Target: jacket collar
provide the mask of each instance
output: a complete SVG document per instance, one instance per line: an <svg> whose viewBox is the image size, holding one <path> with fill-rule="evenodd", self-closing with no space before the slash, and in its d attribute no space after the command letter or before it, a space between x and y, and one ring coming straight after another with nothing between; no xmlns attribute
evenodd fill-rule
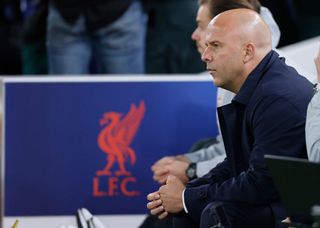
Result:
<svg viewBox="0 0 320 228"><path fill-rule="evenodd" d="M258 85L260 81L263 77L266 72L273 63L275 60L279 58L279 56L275 51L271 50L262 60L257 66L249 75L240 89L240 90L236 95L233 100L233 101L246 105L249 101L251 97Z"/></svg>

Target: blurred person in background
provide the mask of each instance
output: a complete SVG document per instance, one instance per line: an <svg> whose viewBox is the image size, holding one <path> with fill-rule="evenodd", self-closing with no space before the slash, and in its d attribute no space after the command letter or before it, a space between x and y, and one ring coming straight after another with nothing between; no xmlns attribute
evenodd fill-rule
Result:
<svg viewBox="0 0 320 228"><path fill-rule="evenodd" d="M20 54L21 42L21 23L20 4L19 0L1 0L0 3L0 75L18 75L22 73L21 52Z"/></svg>
<svg viewBox="0 0 320 228"><path fill-rule="evenodd" d="M48 10L48 0L21 0L21 11L23 20L22 33L22 49L21 49L23 69L23 74L28 75L36 75L40 74L43 75L48 74L48 61L46 47L45 43L46 41L46 25Z"/></svg>
<svg viewBox="0 0 320 228"><path fill-rule="evenodd" d="M197 10L197 0L151 0L149 6L149 19L147 28L146 47L146 72L150 74L187 73L197 73L205 71L205 66L198 56L196 48L193 42L189 39L196 25L194 20Z"/></svg>
<svg viewBox="0 0 320 228"><path fill-rule="evenodd" d="M49 12L47 22L47 45L49 68L50 74L87 74L91 73L108 74L125 74L134 73L139 74L144 73L144 57L146 17L141 2L137 0L50 0L49 5Z"/></svg>
<svg viewBox="0 0 320 228"><path fill-rule="evenodd" d="M299 40L302 40L311 38L320 35L320 27L319 29L320 21L320 2L317 0L310 0L306 2L307 1L299 0L287 0L288 7L289 11L293 17L294 20L297 25L299 33L298 32L299 38Z"/></svg>
<svg viewBox="0 0 320 228"><path fill-rule="evenodd" d="M316 0L311 0L307 1L301 0L261 0L261 3L265 6L269 8L278 24L280 28L282 35L280 40L279 47L283 47L312 37L320 35L319 22L320 24L320 1Z"/></svg>

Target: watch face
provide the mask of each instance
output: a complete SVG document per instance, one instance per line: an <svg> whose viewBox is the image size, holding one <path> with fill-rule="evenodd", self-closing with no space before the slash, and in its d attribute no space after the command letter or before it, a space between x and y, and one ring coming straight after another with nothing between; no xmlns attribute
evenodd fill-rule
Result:
<svg viewBox="0 0 320 228"><path fill-rule="evenodd" d="M195 168L191 166L191 168L190 166L187 170L187 175L189 179L191 179L195 177L196 176L196 172Z"/></svg>

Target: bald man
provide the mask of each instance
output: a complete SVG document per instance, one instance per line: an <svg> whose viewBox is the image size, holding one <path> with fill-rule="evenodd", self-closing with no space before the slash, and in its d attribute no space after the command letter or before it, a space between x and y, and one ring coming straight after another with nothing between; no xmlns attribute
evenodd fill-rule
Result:
<svg viewBox="0 0 320 228"><path fill-rule="evenodd" d="M208 25L206 37L206 48L202 56L212 77L215 85L237 94L230 104L218 108L219 121L227 155L226 159L203 177L190 182L185 187L177 177L169 176L166 183L159 190L148 195L149 202L147 206L153 214L163 218L170 214L175 215L174 227L210 227L221 224L225 227L249 227L270 228L287 216L264 160L264 155L268 154L307 158L304 133L305 117L308 103L312 97L313 89L312 84L285 63L271 47L271 37L270 32L266 24L256 12L246 9L236 9L224 12L215 17Z"/></svg>

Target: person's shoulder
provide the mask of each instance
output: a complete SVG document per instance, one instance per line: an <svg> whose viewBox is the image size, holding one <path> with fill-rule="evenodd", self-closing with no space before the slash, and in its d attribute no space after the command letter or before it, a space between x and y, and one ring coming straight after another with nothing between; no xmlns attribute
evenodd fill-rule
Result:
<svg viewBox="0 0 320 228"><path fill-rule="evenodd" d="M313 94L313 84L308 80L304 77L299 74L295 69L282 63L278 63L276 67L267 72L262 81L259 88L257 91L256 95L258 99L272 98L272 100L277 99L281 99L290 103L298 105L298 106L306 104L309 102Z"/></svg>
<svg viewBox="0 0 320 228"><path fill-rule="evenodd" d="M273 66L266 72L266 76L262 82L263 86L270 86L271 91L274 90L279 90L279 88L281 92L281 88L292 89L295 87L301 88L305 88L307 89L312 87L311 79L310 81L306 76L302 75L293 67L287 64L285 58L279 56L279 57Z"/></svg>

